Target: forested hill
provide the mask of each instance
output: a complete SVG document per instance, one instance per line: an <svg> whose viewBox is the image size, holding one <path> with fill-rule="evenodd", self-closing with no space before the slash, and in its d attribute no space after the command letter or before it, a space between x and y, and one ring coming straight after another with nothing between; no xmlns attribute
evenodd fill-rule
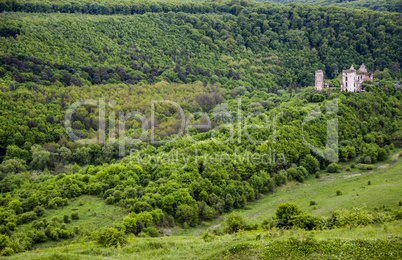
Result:
<svg viewBox="0 0 402 260"><path fill-rule="evenodd" d="M329 6L331 5L343 7L359 9L369 9L379 11L402 12L402 2L399 0L354 0L350 1L340 0L270 0L269 2L282 4L297 3L312 4L324 6Z"/></svg>
<svg viewBox="0 0 402 260"><path fill-rule="evenodd" d="M332 78L339 75L343 69L363 63L371 71L387 69L392 77L399 77L402 53L401 34L401 14L296 4L286 6L246 1L201 2L179 1L124 2L101 1L94 4L87 1L70 2L66 1L0 1L0 10L42 12L37 14L5 12L0 15L0 76L9 82L14 81L35 89L37 85L77 86L121 82L134 84L141 81L152 83L164 80L171 82L186 83L201 81L209 83L218 82L225 88L229 90L239 86L273 92L285 87L301 87L313 84L315 70L324 69L328 78Z"/></svg>

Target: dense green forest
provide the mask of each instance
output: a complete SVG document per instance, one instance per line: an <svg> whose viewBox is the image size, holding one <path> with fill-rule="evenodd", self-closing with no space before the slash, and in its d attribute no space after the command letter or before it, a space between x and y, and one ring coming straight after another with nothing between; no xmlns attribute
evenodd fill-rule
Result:
<svg viewBox="0 0 402 260"><path fill-rule="evenodd" d="M322 172L335 173L341 171L339 163L354 162L350 169L373 170L376 163L386 161L402 144L402 94L396 83L402 78L401 14L297 4L281 5L248 1L97 1L0 1L0 211L0 253L4 255L25 251L42 242L67 241L75 236L99 242L104 246L123 246L126 233L141 237L160 236L157 228L194 227L237 209L247 208L249 204L289 183L304 183L307 179L320 178ZM124 217L93 235L80 233L80 227L72 229L70 223L79 220L79 214L64 215L64 220L46 217L52 210L59 211L84 197L92 198L112 209L124 211ZM338 226L336 216L324 225L322 219L301 213L294 205L288 205L295 213L291 220L279 215L272 225L279 228L332 229ZM374 74L374 82L363 82L363 93L340 92L340 73L352 64L356 67L362 63ZM331 86L318 94L312 89L316 69L323 69ZM228 222L226 233L256 229L258 225L247 223L234 213L227 221L240 222L234 230ZM337 122L337 145L328 145L328 126L328 121ZM103 135L105 139L86 144L74 141L70 133L84 139L98 138ZM400 213L379 216L380 223L400 219ZM69 108L84 100L94 100L93 104L80 105L67 119ZM152 109L155 100L174 101L183 111L167 103L159 103ZM326 152L311 151L309 144ZM194 126L209 124L208 128L201 129ZM138 114L126 118L131 111ZM270 221L263 224L269 230Z"/></svg>
<svg viewBox="0 0 402 260"><path fill-rule="evenodd" d="M354 0L350 1L338 0L271 0L268 2L284 4L295 3L311 4L325 6L335 6L351 8L360 9L369 9L379 11L402 12L402 5L401 1L397 0ZM265 1L260 1L263 2Z"/></svg>
<svg viewBox="0 0 402 260"><path fill-rule="evenodd" d="M401 29L401 15L370 11L359 11L340 8L297 5L286 6L249 2L237 12L229 11L235 6L235 2L209 3L178 2L206 8L202 13L183 10L172 12L156 12L130 16L98 16L74 14L37 14L3 13L1 17L1 76L20 83L31 82L30 84L66 86L124 82L132 84L142 81L153 83L164 79L171 82L190 83L196 81L219 82L226 90L240 86L272 92L285 87L293 88L312 85L314 77L314 70L324 69L329 78L333 78L350 65L364 63L371 71L387 69L391 76L399 79L402 50L400 39ZM215 6L210 10L206 9L210 6Z"/></svg>

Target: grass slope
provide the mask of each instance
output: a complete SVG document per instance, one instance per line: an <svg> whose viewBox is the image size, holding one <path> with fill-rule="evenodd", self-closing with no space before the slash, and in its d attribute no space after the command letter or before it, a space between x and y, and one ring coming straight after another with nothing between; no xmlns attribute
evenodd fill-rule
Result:
<svg viewBox="0 0 402 260"><path fill-rule="evenodd" d="M365 240L375 243L377 240L385 242L387 238L400 236L402 232L401 221L380 225L376 225L353 229L347 228L331 230L305 232L307 231L293 230L284 231L277 230L266 232L261 231L253 232L245 232L234 235L228 235L217 237L211 242L204 242L201 237L193 237L178 236L158 238L137 238L133 236L129 237L128 245L123 248L102 248L93 242L84 243L62 246L56 248L40 249L20 254L10 257L10 259L255 259L264 254L264 250L267 246L279 248L288 242L289 237L302 240L313 235L318 242L330 241L335 242L349 242ZM392 252L396 258L402 255L402 251L395 249ZM258 235L261 235L262 240L256 240ZM322 259L323 255L318 255L318 259ZM343 259L342 252L338 255Z"/></svg>
<svg viewBox="0 0 402 260"><path fill-rule="evenodd" d="M320 247L321 252L314 255L317 259L327 258L328 243L336 244L334 254L343 247L353 248L357 250L360 243L373 243L376 249L371 249L366 253L372 257L380 251L385 250L393 253L395 257L402 256L402 251L391 247L395 244L389 239L396 239L396 244L400 243L400 235L402 231L402 221L388 223L356 228L344 228L318 231L286 230L255 231L217 237L211 242L206 242L199 236L208 226L204 226L186 230L176 230L175 236L156 238L138 238L133 235L129 236L127 245L122 248L101 248L94 241L87 242L85 236L71 240L66 240L61 243L49 242L37 246L31 251L13 256L9 259L98 259L102 258L113 259L192 259L253 259L258 257L267 258L273 252L279 253L281 247L290 247L289 240L294 238L305 242L307 237L314 237L316 247ZM371 209L384 205L391 208L399 208L398 203L401 199L402 181L402 158L393 163L389 161L372 171L362 171L355 169L348 173L344 171L338 174L325 174L319 179L310 178L303 184L292 183L252 204L252 210L239 210L243 215L258 222L274 214L276 208L281 202L290 201L298 204L301 209L314 215L326 216L333 210L343 208L364 207ZM90 196L81 196L62 209L46 211L45 217L49 219L55 216L62 219L64 215L69 215L73 212L79 212L80 219L68 224L69 229L76 225L91 232L102 226L110 225L114 222L120 222L127 212L119 207L105 204L103 200ZM316 209L309 205L310 199L317 202ZM334 192L339 189L343 191L343 195L337 197ZM20 231L28 229L29 225L19 227ZM219 225L219 219L210 224ZM342 163L343 167L351 163ZM367 185L370 179L372 185ZM256 240L258 235L262 240Z"/></svg>
<svg viewBox="0 0 402 260"><path fill-rule="evenodd" d="M337 174L328 174L323 170L321 179L315 179L313 175L303 183L291 182L280 188L272 194L266 195L254 203L250 203L251 209L243 209L239 210L245 217L255 220L259 222L275 214L275 210L280 203L287 202L291 202L295 203L304 211L316 216L328 216L331 211L339 209L351 209L355 207L372 210L376 207L386 206L393 209L398 207L398 202L402 200L402 159L400 158L396 163L392 164L391 160L376 164L376 169L372 171L362 171L358 169L353 169L349 173L343 170ZM182 230L178 230L176 234L183 235L200 235L203 230L220 224L221 220L216 220L211 222L211 226L201 226L194 229ZM340 196L336 196L336 190L341 190L343 194ZM314 201L318 204L315 206L310 206L310 201ZM345 166L352 163L342 163L341 166ZM368 181L371 181L371 185L368 185Z"/></svg>
<svg viewBox="0 0 402 260"><path fill-rule="evenodd" d="M71 216L72 213L76 212L79 216L79 220L71 220L71 222L67 224L67 229L72 232L74 226L78 226L80 229L80 233L82 234L88 231L92 233L100 228L107 226L110 226L114 223L122 223L124 217L129 213L125 208L113 205L107 205L103 199L94 196L84 195L70 201L69 205L59 209L54 209L46 210L43 218L46 218L49 222L53 217L57 217L62 222L64 215ZM67 244L79 241L83 237L77 237L66 240L61 240L64 242L49 241L39 244L35 244L33 248L42 248L58 246L61 244ZM21 232L25 233L29 231L33 223L29 223L17 227L16 232Z"/></svg>

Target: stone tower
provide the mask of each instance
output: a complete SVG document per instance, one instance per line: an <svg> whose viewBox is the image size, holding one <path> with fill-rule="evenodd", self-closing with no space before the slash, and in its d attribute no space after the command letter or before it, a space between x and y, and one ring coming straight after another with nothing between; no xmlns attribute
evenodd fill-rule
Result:
<svg viewBox="0 0 402 260"><path fill-rule="evenodd" d="M315 91L317 92L322 91L322 90L324 86L324 75L322 70L317 70L319 71L315 71Z"/></svg>

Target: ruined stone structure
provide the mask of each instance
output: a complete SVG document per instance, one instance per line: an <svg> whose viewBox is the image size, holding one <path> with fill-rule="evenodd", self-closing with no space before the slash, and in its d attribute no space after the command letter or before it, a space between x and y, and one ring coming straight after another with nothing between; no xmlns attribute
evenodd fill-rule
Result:
<svg viewBox="0 0 402 260"><path fill-rule="evenodd" d="M360 92L361 90L361 85L364 80L373 80L373 75L367 72L367 69L366 69L364 64L362 64L358 70L357 72L352 65L350 69L346 70L343 70L342 75L342 82L341 89L342 91L353 92Z"/></svg>
<svg viewBox="0 0 402 260"><path fill-rule="evenodd" d="M315 91L318 92L322 90L324 86L324 75L322 70L319 70L315 72Z"/></svg>
<svg viewBox="0 0 402 260"><path fill-rule="evenodd" d="M361 92L361 85L364 80L373 80L373 75L367 71L363 63L357 71L356 71L353 65L347 70L342 70L342 80L341 91L354 92ZM315 91L318 92L323 90L324 86L327 88L329 87L327 82L324 83L324 75L322 70L315 71Z"/></svg>

